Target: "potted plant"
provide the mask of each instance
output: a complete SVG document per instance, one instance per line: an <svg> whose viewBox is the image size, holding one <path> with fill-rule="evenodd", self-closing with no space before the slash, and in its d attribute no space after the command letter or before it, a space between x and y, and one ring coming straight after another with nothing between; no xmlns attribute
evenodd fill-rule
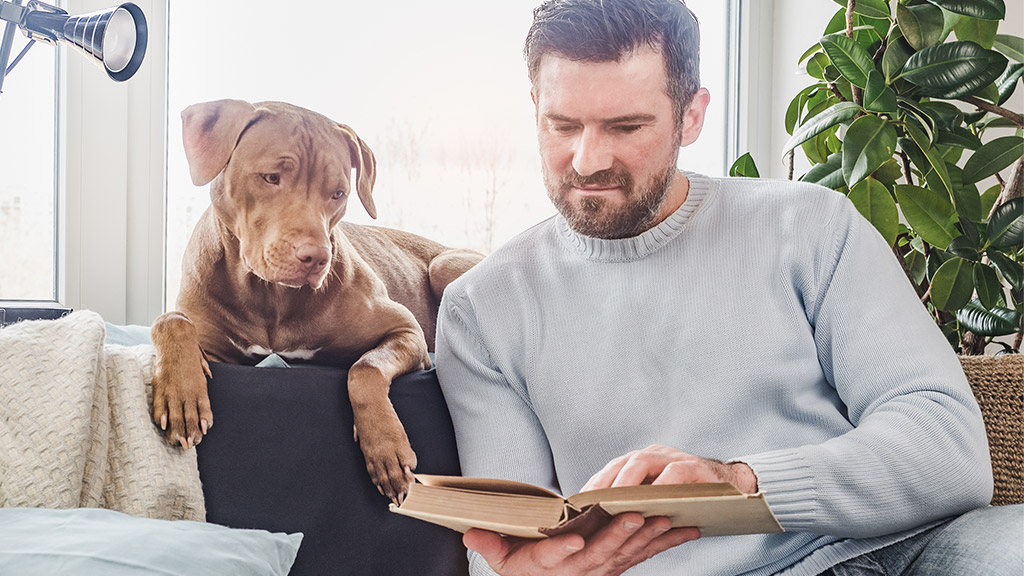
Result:
<svg viewBox="0 0 1024 576"><path fill-rule="evenodd" d="M841 6L824 30L823 38L801 56L800 63L815 81L795 95L786 112L788 175L793 179L793 155L798 147L813 166L799 178L843 192L890 244L924 304L961 355L980 355L993 339L1004 348L1020 351L1022 335L1022 246L1024 235L1024 162L1024 116L1003 106L1024 75L1024 39L999 33L999 24L1005 17L1004 0L834 0ZM731 176L758 176L753 159L746 153L731 166Z"/></svg>

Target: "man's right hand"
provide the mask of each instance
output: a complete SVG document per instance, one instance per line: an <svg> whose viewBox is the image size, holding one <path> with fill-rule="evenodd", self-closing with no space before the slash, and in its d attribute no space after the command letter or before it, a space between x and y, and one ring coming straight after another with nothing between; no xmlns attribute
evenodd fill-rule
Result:
<svg viewBox="0 0 1024 576"><path fill-rule="evenodd" d="M528 576L557 574L561 576L614 576L662 551L700 537L697 528L671 528L670 519L663 517L646 518L634 511L616 516L609 524L587 540L577 534L566 534L540 540L527 540L503 537L493 532L475 529L466 532L462 541L468 548L480 554L497 573L503 576Z"/></svg>

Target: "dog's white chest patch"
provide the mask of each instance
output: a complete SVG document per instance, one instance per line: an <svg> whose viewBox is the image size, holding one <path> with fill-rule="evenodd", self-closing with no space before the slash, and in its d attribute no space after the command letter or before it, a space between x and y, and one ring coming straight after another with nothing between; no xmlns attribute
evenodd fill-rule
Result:
<svg viewBox="0 0 1024 576"><path fill-rule="evenodd" d="M242 353L251 358L264 357L276 354L287 360L311 360L320 349L301 349L282 351L275 351L259 345L253 345L243 348L232 340L232 344L236 346Z"/></svg>

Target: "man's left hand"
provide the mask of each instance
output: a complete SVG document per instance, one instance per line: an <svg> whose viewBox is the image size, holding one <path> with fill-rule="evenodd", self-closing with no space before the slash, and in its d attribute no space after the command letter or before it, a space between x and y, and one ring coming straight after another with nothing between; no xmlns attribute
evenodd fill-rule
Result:
<svg viewBox="0 0 1024 576"><path fill-rule="evenodd" d="M751 494L757 492L757 479L752 469L742 462L725 463L717 460L703 458L661 445L653 445L641 450L634 451L612 460L586 483L582 491L592 490L601 488L647 484L683 484L707 482L729 482L742 492Z"/></svg>

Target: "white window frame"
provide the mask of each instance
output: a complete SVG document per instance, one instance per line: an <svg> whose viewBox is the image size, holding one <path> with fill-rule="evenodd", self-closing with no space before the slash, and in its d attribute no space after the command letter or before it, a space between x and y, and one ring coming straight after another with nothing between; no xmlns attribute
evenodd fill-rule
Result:
<svg viewBox="0 0 1024 576"><path fill-rule="evenodd" d="M97 311L108 323L149 325L162 311L163 296L166 117L166 60L168 0L134 0L145 12L148 28L148 46L144 64L132 79L123 83L112 82L90 62L78 54L65 54L60 83L61 130L58 255L58 300L67 307ZM64 5L71 15L110 8L111 0L70 0Z"/></svg>

